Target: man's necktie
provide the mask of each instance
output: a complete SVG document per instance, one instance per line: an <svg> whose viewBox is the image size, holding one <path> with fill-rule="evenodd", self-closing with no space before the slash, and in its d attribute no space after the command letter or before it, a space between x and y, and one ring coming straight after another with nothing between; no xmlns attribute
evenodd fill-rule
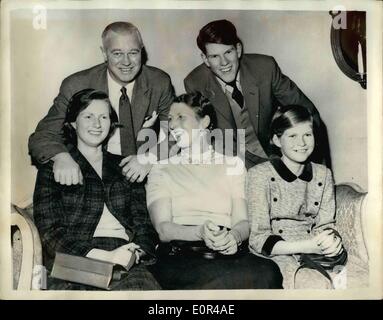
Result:
<svg viewBox="0 0 383 320"><path fill-rule="evenodd" d="M128 95L125 87L122 87L120 91L122 94L119 101L119 121L122 126L120 128L120 132L121 154L124 156L133 155L137 153L135 133L134 132L134 125L133 121L132 110Z"/></svg>
<svg viewBox="0 0 383 320"><path fill-rule="evenodd" d="M232 87L233 87L232 97L237 103L242 109L244 105L244 99L242 94L238 88L236 84L236 83L235 79L233 82L227 84Z"/></svg>

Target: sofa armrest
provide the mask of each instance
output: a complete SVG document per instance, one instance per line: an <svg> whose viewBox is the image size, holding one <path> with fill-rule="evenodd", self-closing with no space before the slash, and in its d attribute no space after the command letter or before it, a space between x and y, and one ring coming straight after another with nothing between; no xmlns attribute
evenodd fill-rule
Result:
<svg viewBox="0 0 383 320"><path fill-rule="evenodd" d="M335 188L336 198L336 221L337 228L342 237L344 246L348 252L350 256L352 256L358 260L367 267L368 263L368 256L367 247L365 241L364 229L362 216L362 212L367 193L358 186L350 183L346 184L337 184Z"/></svg>
<svg viewBox="0 0 383 320"><path fill-rule="evenodd" d="M21 246L21 252L15 248L12 249L16 254L14 262L18 261L20 265L18 279L16 279L16 288L19 290L24 290L37 289L41 284L41 288L44 287L44 283L38 284L35 283L39 277L44 275L40 274L42 266L42 247L38 231L33 220L33 210L31 205L25 208L21 208L15 205L11 205L11 225L19 230L21 237L21 244L14 244L16 245ZM15 274L15 265L13 271Z"/></svg>

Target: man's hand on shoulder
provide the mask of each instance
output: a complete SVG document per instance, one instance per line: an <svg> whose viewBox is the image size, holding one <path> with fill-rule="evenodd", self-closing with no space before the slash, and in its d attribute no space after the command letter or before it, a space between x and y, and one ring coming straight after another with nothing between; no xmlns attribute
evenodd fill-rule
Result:
<svg viewBox="0 0 383 320"><path fill-rule="evenodd" d="M55 181L63 185L69 185L83 184L83 177L79 165L76 163L68 152L62 152L55 155L52 159L50 159L54 161L53 170Z"/></svg>
<svg viewBox="0 0 383 320"><path fill-rule="evenodd" d="M130 182L139 182L139 183L143 181L150 171L152 167L152 163L148 162L139 161L139 157L137 155L133 155L125 158L120 162L120 167L123 167L122 172Z"/></svg>

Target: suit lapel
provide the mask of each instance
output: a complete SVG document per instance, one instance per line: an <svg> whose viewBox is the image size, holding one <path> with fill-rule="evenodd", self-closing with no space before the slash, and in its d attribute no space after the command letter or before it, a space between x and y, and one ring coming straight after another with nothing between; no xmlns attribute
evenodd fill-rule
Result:
<svg viewBox="0 0 383 320"><path fill-rule="evenodd" d="M145 70L145 66L143 66L140 75L136 78L133 90L132 100L131 104L132 108L134 128L135 133L136 137L144 122L145 115L150 105L150 101L149 97L150 95L150 91L147 76Z"/></svg>
<svg viewBox="0 0 383 320"><path fill-rule="evenodd" d="M218 113L219 113L228 121L232 128L236 129L236 125L235 122L230 105L225 94L222 89L222 88L211 71L209 71L208 76L206 90L205 95L213 105Z"/></svg>
<svg viewBox="0 0 383 320"><path fill-rule="evenodd" d="M259 111L259 89L257 81L254 75L251 74L245 63L241 63L240 72L240 80L246 106L248 110L250 119L254 129L257 134L258 132L258 127L259 117L258 119Z"/></svg>
<svg viewBox="0 0 383 320"><path fill-rule="evenodd" d="M105 62L104 64L100 66L100 72L95 73L97 74L92 78L92 86L94 89L102 91L106 93L107 94L109 94L107 78L107 66Z"/></svg>

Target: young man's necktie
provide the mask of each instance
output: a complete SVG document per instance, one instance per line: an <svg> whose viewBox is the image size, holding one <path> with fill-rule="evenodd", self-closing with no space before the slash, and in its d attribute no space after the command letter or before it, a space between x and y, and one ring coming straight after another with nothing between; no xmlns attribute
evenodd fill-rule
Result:
<svg viewBox="0 0 383 320"><path fill-rule="evenodd" d="M232 87L233 87L232 97L237 103L242 109L244 105L244 99L242 94L238 88L236 84L236 82L235 80L227 84Z"/></svg>

